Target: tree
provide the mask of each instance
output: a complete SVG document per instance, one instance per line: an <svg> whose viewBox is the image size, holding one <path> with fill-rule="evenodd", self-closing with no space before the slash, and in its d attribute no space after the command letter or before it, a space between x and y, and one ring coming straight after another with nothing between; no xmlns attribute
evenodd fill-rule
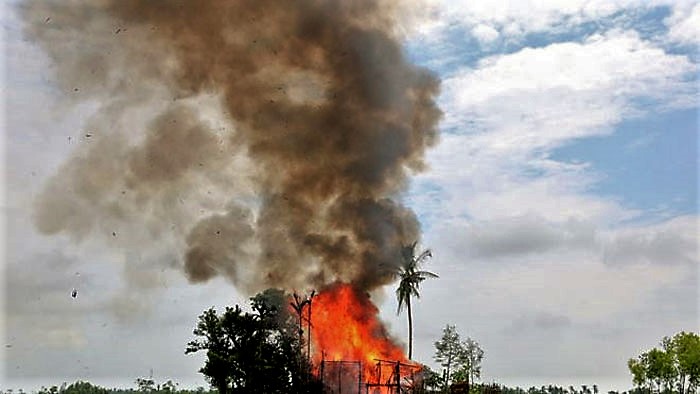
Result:
<svg viewBox="0 0 700 394"><path fill-rule="evenodd" d="M290 324L291 318L285 306L286 297L282 291L272 289L251 298L253 313L245 312L237 305L233 308L227 307L221 316L211 307L199 317L198 325L193 332L198 338L188 343L185 354L203 350L207 352L205 364L200 370L220 393L251 393L255 392L276 393L290 393L299 392L309 383L309 379L301 379L307 370L297 351L297 339Z"/></svg>
<svg viewBox="0 0 700 394"><path fill-rule="evenodd" d="M188 343L185 353L187 354L203 350L207 350L207 357L205 365L198 371L205 375L212 386L216 387L220 394L225 394L230 381L228 363L230 348L230 344L224 333L223 324L223 316L219 317L213 307L204 312L199 318L197 326L193 331L194 335L202 338ZM241 313L237 305L236 311L232 311L227 307L225 313Z"/></svg>
<svg viewBox="0 0 700 394"><path fill-rule="evenodd" d="M428 366L424 365L422 370L424 389L431 391L436 390L442 387L443 383L442 378L440 374L434 371Z"/></svg>
<svg viewBox="0 0 700 394"><path fill-rule="evenodd" d="M466 340L462 342L462 353L459 358L459 360L462 364L458 372L461 376L465 376L461 379L466 380L468 384L474 384L481 376L481 363L483 359L484 352L476 341L468 337Z"/></svg>
<svg viewBox="0 0 700 394"><path fill-rule="evenodd" d="M401 312L405 306L407 310L408 320L408 358L412 360L412 330L413 332L412 321L411 297L420 298L419 287L420 283L428 278L437 278L438 275L428 271L423 271L419 270L420 265L430 257L432 257L431 251L427 249L416 255L416 250L417 242L413 242L412 244L401 248L401 264L398 270L397 275L399 279L399 285L396 291L398 302L397 315Z"/></svg>
<svg viewBox="0 0 700 394"><path fill-rule="evenodd" d="M680 394L694 393L700 382L700 337L694 333L680 332L672 338L664 337L661 343L661 349L655 348L643 353L635 359L629 359L628 365L635 387L658 391L662 390L673 392L675 388Z"/></svg>
<svg viewBox="0 0 700 394"><path fill-rule="evenodd" d="M137 384L138 390L138 391L143 392L151 392L156 390L156 386L154 380L150 378L146 379L147 378L137 378L135 382Z"/></svg>
<svg viewBox="0 0 700 394"><path fill-rule="evenodd" d="M647 377L655 381L657 387L660 391L662 384L666 391L671 390L677 377L678 376L673 364L673 355L668 352L654 348L647 352Z"/></svg>
<svg viewBox="0 0 700 394"><path fill-rule="evenodd" d="M633 379L632 378L633 384L637 387L642 387L646 384L647 380L646 373L646 368L642 360L641 356L637 359L629 359L627 364L629 370L632 375Z"/></svg>
<svg viewBox="0 0 700 394"><path fill-rule="evenodd" d="M167 393L172 393L177 391L177 385L179 385L171 380L168 380L161 385L160 386L160 390L158 391L163 391Z"/></svg>
<svg viewBox="0 0 700 394"><path fill-rule="evenodd" d="M462 352L459 333L457 331L455 325L447 325L443 330L443 335L441 339L435 342L436 353L434 359L444 368L445 372L443 383L445 388L450 384L450 375L452 368L456 363Z"/></svg>
<svg viewBox="0 0 700 394"><path fill-rule="evenodd" d="M483 359L484 352L476 341L470 338L463 341L460 340L460 336L454 325L448 325L444 328L442 338L435 343L436 350L435 359L445 369L445 374L443 382L446 389L451 382L466 382L472 384L481 376L481 363Z"/></svg>
<svg viewBox="0 0 700 394"><path fill-rule="evenodd" d="M108 394L111 392L108 389L94 385L88 382L82 381L77 381L69 385L62 384L58 392L62 394Z"/></svg>
<svg viewBox="0 0 700 394"><path fill-rule="evenodd" d="M677 386L680 394L687 392L694 392L700 384L700 336L694 333L680 332L672 338L665 337L662 341L662 345L666 351L671 354L678 379Z"/></svg>
<svg viewBox="0 0 700 394"><path fill-rule="evenodd" d="M670 355L664 351L654 348L644 353L636 360L632 359L628 361L628 367L633 375L633 382L637 385L641 387L645 386L650 389L660 391L664 384L668 390L673 385L674 375L674 371Z"/></svg>

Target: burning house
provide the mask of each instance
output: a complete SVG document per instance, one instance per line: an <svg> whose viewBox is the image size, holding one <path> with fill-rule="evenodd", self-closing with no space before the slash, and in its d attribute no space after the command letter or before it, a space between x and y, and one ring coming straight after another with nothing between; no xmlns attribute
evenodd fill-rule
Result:
<svg viewBox="0 0 700 394"><path fill-rule="evenodd" d="M351 389L356 387L359 392L386 393L396 392L397 388L412 383L416 372L420 371L420 366L407 359L402 349L394 343L379 319L377 307L371 303L368 295L347 284L334 284L318 295L314 302L314 313L311 319L311 335L313 348L312 359L323 382L334 392L356 392Z"/></svg>
<svg viewBox="0 0 700 394"><path fill-rule="evenodd" d="M379 318L379 310L370 300L370 296L350 284L335 283L323 289L316 298L314 290L308 298L301 298L295 293L290 306L296 314L299 325L299 337L306 340L307 349L305 355L311 363L314 375L320 380L328 393L373 393L380 394L417 392L422 385L422 366L408 359L401 348L396 345ZM311 314L313 305L315 313Z"/></svg>
<svg viewBox="0 0 700 394"><path fill-rule="evenodd" d="M363 375L364 370L363 363L359 361L322 361L319 367L319 375L326 393L392 394L397 393L420 393L424 391L420 366L413 364L405 364L398 361L376 360L368 375Z"/></svg>

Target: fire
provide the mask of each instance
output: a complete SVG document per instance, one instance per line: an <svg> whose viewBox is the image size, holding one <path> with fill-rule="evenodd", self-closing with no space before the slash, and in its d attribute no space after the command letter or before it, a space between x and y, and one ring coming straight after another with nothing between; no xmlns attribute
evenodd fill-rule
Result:
<svg viewBox="0 0 700 394"><path fill-rule="evenodd" d="M377 359L396 361L403 363L409 363L402 349L392 341L378 316L379 310L370 300L368 295L359 291L349 284L338 283L324 290L313 299L313 305L311 321L312 325L311 330L314 363L318 366L322 359L328 361L360 361L362 366L362 374L365 380L376 377L376 370Z"/></svg>

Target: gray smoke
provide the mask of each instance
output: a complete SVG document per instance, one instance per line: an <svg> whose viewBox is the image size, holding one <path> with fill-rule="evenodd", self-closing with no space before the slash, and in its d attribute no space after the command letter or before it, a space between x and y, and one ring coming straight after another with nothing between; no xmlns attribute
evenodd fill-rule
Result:
<svg viewBox="0 0 700 394"><path fill-rule="evenodd" d="M38 0L22 4L27 35L44 49L55 65L56 85L66 93L66 101L86 102L96 107L77 148L47 184L36 202L35 218L38 229L47 234L65 233L77 241L102 237L130 250L148 249L164 243L177 249L189 281L202 282L222 274L247 293L271 287L291 288L319 287L341 279L368 290L389 282L399 261L400 247L419 238L417 217L396 198L407 187L407 175L422 170L425 150L436 143L439 111L434 102L440 83L430 72L407 62L393 28L395 4L377 0L222 1Z"/></svg>

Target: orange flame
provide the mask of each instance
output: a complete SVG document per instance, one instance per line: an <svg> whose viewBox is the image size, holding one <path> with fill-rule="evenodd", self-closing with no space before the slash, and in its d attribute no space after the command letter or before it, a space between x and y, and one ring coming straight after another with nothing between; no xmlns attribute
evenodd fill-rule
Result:
<svg viewBox="0 0 700 394"><path fill-rule="evenodd" d="M364 379L376 378L376 359L380 359L408 363L409 361L404 354L403 349L393 342L379 318L379 310L370 300L369 295L359 291L349 284L338 283L324 290L313 299L311 322L312 326L311 331L314 363L318 365L322 359L329 361L361 361Z"/></svg>

